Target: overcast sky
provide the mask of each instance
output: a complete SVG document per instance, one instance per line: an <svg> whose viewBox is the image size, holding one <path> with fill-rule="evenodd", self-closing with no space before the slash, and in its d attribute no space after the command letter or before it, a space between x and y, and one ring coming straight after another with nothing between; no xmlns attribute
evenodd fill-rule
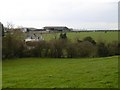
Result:
<svg viewBox="0 0 120 90"><path fill-rule="evenodd" d="M118 29L118 1L120 0L0 0L0 22L1 22L5 25L9 22L14 24L16 26L30 27L41 28L45 26L66 26L71 28L80 29Z"/></svg>

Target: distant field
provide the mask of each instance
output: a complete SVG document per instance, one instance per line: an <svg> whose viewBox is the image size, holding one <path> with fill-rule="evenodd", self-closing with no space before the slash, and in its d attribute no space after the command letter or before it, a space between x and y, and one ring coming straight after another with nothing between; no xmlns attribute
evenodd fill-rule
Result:
<svg viewBox="0 0 120 90"><path fill-rule="evenodd" d="M112 56L114 57L97 58L93 58L75 59L50 59L44 58L46 59L40 58L28 58L11 60L7 60L3 61L3 88L117 88L118 86L118 56Z"/></svg>
<svg viewBox="0 0 120 90"><path fill-rule="evenodd" d="M77 39L77 38L81 40L85 37L90 36L95 40L98 42L99 41L110 42L114 41L118 41L118 32L116 31L114 32L106 32L108 33L102 32L68 32L67 35L68 39L72 40L73 41ZM52 33L50 34L43 34L43 38L48 41L55 38L55 35L58 39L60 34L61 33L53 33L55 34ZM120 35L120 32L119 33Z"/></svg>

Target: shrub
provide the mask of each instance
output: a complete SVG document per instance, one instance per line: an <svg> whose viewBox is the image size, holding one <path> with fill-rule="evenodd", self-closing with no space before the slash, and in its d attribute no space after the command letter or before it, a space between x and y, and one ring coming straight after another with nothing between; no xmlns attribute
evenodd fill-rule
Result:
<svg viewBox="0 0 120 90"><path fill-rule="evenodd" d="M50 41L49 44L49 53L48 51L49 54L48 55L52 57L61 58L62 55L63 57L63 44L64 46L63 42L65 41L61 40L52 40L54 41Z"/></svg>
<svg viewBox="0 0 120 90"><path fill-rule="evenodd" d="M116 55L120 55L120 43L117 41L115 41L108 44L108 51L110 56Z"/></svg>
<svg viewBox="0 0 120 90"><path fill-rule="evenodd" d="M26 45L27 48L26 53L28 52L27 56L38 57L45 57L45 50L47 50L46 46L47 46L45 41L41 41L37 42L27 42Z"/></svg>
<svg viewBox="0 0 120 90"><path fill-rule="evenodd" d="M25 43L22 41L19 41L15 42L16 46L15 44L14 51L14 57L19 57L20 58L25 57L25 48L26 50Z"/></svg>
<svg viewBox="0 0 120 90"><path fill-rule="evenodd" d="M106 43L101 42L99 44L98 42L97 49L97 53L99 57L103 57L108 56L108 49L106 45L104 44Z"/></svg>
<svg viewBox="0 0 120 90"><path fill-rule="evenodd" d="M86 37L82 40L84 41L88 41L95 45L96 44L95 40L91 39L93 38L89 36L87 37Z"/></svg>
<svg viewBox="0 0 120 90"><path fill-rule="evenodd" d="M87 41L84 41L80 43L77 43L76 47L77 49L77 57L95 57L96 53L96 46L94 46L91 42Z"/></svg>
<svg viewBox="0 0 120 90"><path fill-rule="evenodd" d="M14 42L15 41L13 37L9 34L5 37L3 37L3 40L2 47L3 45L2 50L2 56L3 60L5 58L12 58L14 55L15 46L14 48L15 45Z"/></svg>
<svg viewBox="0 0 120 90"><path fill-rule="evenodd" d="M3 40L2 47L3 45L2 50L3 54L2 52L2 56L3 60L5 58L10 58L19 57L23 57L24 55L23 56L24 52L24 43L20 40L15 39L11 34L6 35L4 38L3 36Z"/></svg>
<svg viewBox="0 0 120 90"><path fill-rule="evenodd" d="M77 48L75 43L69 43L71 42L67 43L66 49L67 55L68 58L72 58L77 56Z"/></svg>
<svg viewBox="0 0 120 90"><path fill-rule="evenodd" d="M62 39L67 39L67 37L66 33L61 33L59 38Z"/></svg>

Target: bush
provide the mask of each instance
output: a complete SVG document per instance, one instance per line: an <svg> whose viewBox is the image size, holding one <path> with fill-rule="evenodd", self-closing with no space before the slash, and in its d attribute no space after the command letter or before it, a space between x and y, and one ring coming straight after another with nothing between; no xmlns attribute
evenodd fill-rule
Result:
<svg viewBox="0 0 120 90"><path fill-rule="evenodd" d="M25 57L25 51L26 47L24 42L22 41L18 41L14 43L17 43L14 48L14 57L19 57L20 58Z"/></svg>
<svg viewBox="0 0 120 90"><path fill-rule="evenodd" d="M87 37L86 37L82 40L84 41L88 41L92 43L94 46L96 44L95 40L91 39L93 38L89 36Z"/></svg>
<svg viewBox="0 0 120 90"><path fill-rule="evenodd" d="M77 50L77 57L95 57L96 53L96 46L94 46L91 42L87 41L82 41L84 42L79 43L76 45L77 47L76 46Z"/></svg>
<svg viewBox="0 0 120 90"><path fill-rule="evenodd" d="M46 41L41 41L37 42L26 42L26 48L27 46L26 52L26 56L29 57L46 57L47 56L46 52L47 54L47 48L48 50L47 46L48 46Z"/></svg>
<svg viewBox="0 0 120 90"><path fill-rule="evenodd" d="M25 48L24 44L25 46L24 42L21 41L16 39L13 37L11 36L13 35L8 34L7 36L3 37L3 40L2 47L3 45L2 50L3 54L2 52L2 56L3 60L5 58L10 58L19 57L23 57L24 55L24 48Z"/></svg>
<svg viewBox="0 0 120 90"><path fill-rule="evenodd" d="M108 52L108 47L104 44L106 43L101 42L99 44L98 42L97 49L97 53L99 57L104 57L109 55Z"/></svg>
<svg viewBox="0 0 120 90"><path fill-rule="evenodd" d="M118 55L120 55L120 43L118 41L114 41L114 42L108 44L108 50L109 56Z"/></svg>
<svg viewBox="0 0 120 90"><path fill-rule="evenodd" d="M36 43L35 48L33 48L33 56L36 57L45 57L46 44L46 42L44 41L40 41Z"/></svg>
<svg viewBox="0 0 120 90"><path fill-rule="evenodd" d="M96 55L96 46L94 46L91 42L87 41L82 41L84 42L75 43L71 43L67 44L67 48L66 49L67 53L67 57L71 58L76 57L95 57Z"/></svg>
<svg viewBox="0 0 120 90"><path fill-rule="evenodd" d="M71 42L67 43L66 49L67 55L68 58L72 58L77 56L77 48L75 43L69 43Z"/></svg>
<svg viewBox="0 0 120 90"><path fill-rule="evenodd" d="M50 41L49 44L49 50L48 55L52 57L59 58L61 58L63 55L63 49L64 43L63 45L64 40L52 40L54 41Z"/></svg>
<svg viewBox="0 0 120 90"><path fill-rule="evenodd" d="M66 33L61 33L59 38L62 39L67 39L67 37Z"/></svg>

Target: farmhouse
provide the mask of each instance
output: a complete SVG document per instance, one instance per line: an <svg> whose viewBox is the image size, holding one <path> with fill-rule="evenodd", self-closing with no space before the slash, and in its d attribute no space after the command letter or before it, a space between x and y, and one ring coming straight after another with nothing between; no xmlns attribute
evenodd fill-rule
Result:
<svg viewBox="0 0 120 90"><path fill-rule="evenodd" d="M44 40L42 36L42 33L46 31L43 29L33 29L27 28L26 31L27 34L25 35L27 35L25 41L25 42L32 41L37 41Z"/></svg>
<svg viewBox="0 0 120 90"><path fill-rule="evenodd" d="M46 30L44 29L36 29L32 30L29 30L30 33L36 33L37 34L46 33Z"/></svg>
<svg viewBox="0 0 120 90"><path fill-rule="evenodd" d="M54 31L52 32L57 31L64 31L62 32L66 31L64 32L69 31L70 31L72 30L65 26L45 26L47 27L42 27L47 31Z"/></svg>

